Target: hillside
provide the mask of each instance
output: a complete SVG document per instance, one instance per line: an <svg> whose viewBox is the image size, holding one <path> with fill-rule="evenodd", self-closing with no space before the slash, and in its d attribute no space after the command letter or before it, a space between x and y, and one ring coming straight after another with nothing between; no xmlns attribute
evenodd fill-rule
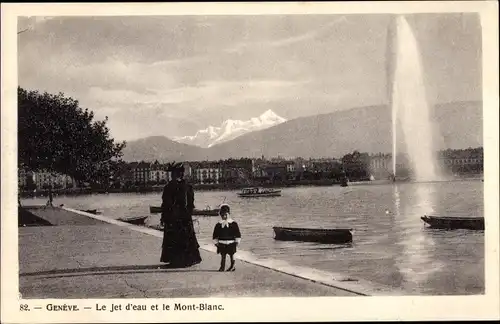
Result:
<svg viewBox="0 0 500 324"><path fill-rule="evenodd" d="M223 158L243 156L256 157L264 155L269 157L280 155L284 157L300 156L305 157L342 156L356 149L360 151L374 153L391 151L392 136L391 111L387 106L372 106L359 108L333 113L295 119L265 130L244 135L234 140L211 148L210 156ZM440 148L462 148L482 146L482 116L481 103L473 102L462 102L437 106L433 117L435 124L439 127L442 138L437 138Z"/></svg>
<svg viewBox="0 0 500 324"><path fill-rule="evenodd" d="M354 150L373 153L391 151L391 113L388 106L369 106L320 115L297 118L266 129L249 133L227 142L216 145L205 149L175 142L164 137L155 137L129 143L126 156L128 160L149 159L203 160L207 159L216 160L231 157L258 157L262 156L271 157L279 155L285 157L324 157L328 156L339 157ZM436 142L440 144L440 148L459 148L476 147L482 145L482 102L460 102L440 105L436 107L433 117L435 124L439 127L442 138L436 138Z"/></svg>
<svg viewBox="0 0 500 324"><path fill-rule="evenodd" d="M161 162L165 162L174 160L177 161L183 161L196 160L203 156L203 149L195 146L175 142L163 136L154 136L128 142L123 152L124 153L123 158L126 161L139 161L143 160L148 161L153 161L157 160Z"/></svg>

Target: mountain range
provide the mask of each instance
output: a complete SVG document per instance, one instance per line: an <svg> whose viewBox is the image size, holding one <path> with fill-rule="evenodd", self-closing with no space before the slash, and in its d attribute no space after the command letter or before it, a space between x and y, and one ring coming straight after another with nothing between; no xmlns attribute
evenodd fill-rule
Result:
<svg viewBox="0 0 500 324"><path fill-rule="evenodd" d="M162 136L156 136L128 142L124 150L124 161L145 161L181 161L214 160L243 157L275 157L279 155L283 157L340 157L355 150L368 153L391 152L392 142L391 109L386 105L355 108L326 114L296 118L267 128L248 132L235 138L205 147L201 147L177 142ZM439 129L440 135L436 140L439 145L438 149L450 148L454 149L483 146L482 101L469 101L467 102L455 102L436 105L431 116L432 124Z"/></svg>
<svg viewBox="0 0 500 324"><path fill-rule="evenodd" d="M198 131L195 135L191 136L175 137L173 140L180 143L188 144L206 148L229 141L247 133L265 129L277 125L286 121L287 120L277 115L272 110L268 110L258 117L251 118L250 120L245 121L229 119L223 122L221 126L218 127L210 126L205 129Z"/></svg>

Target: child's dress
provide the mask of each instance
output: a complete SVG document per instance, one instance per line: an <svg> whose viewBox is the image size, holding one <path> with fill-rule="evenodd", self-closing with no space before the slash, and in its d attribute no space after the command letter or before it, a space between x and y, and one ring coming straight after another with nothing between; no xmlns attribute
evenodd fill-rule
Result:
<svg viewBox="0 0 500 324"><path fill-rule="evenodd" d="M219 221L215 226L213 233L213 240L217 247L217 254L227 254L232 255L236 253L236 246L241 240L241 235L239 227L236 221L229 218L228 219Z"/></svg>

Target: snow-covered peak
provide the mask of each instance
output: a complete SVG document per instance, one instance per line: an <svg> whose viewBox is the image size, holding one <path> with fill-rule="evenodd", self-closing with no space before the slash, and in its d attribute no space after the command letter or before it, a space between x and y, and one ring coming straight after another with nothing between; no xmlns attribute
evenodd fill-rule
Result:
<svg viewBox="0 0 500 324"><path fill-rule="evenodd" d="M258 117L254 117L246 121L228 119L223 122L220 127L208 126L206 129L200 130L194 135L174 138L174 140L183 143L204 147L208 147L228 141L245 134L277 125L286 121L287 120L277 115L271 110L267 110Z"/></svg>
<svg viewBox="0 0 500 324"><path fill-rule="evenodd" d="M219 128L226 129L230 129L236 125L240 124L241 122L242 121L229 119L223 122L221 127Z"/></svg>
<svg viewBox="0 0 500 324"><path fill-rule="evenodd" d="M281 123L286 121L285 119L281 117L276 114L271 110L268 110L261 114L259 118L262 123L271 124L276 124Z"/></svg>
<svg viewBox="0 0 500 324"><path fill-rule="evenodd" d="M216 138L218 135L219 130L220 132L220 128L211 126L208 127L208 128L201 130L197 131L196 136L194 137L202 135L200 136L208 135L210 139L211 138Z"/></svg>

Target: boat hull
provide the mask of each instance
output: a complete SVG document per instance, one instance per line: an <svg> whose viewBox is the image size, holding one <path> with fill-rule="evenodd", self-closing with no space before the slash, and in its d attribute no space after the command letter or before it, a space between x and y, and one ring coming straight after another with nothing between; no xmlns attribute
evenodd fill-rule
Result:
<svg viewBox="0 0 500 324"><path fill-rule="evenodd" d="M311 242L329 244L343 244L352 242L352 236L351 229L318 229L296 228L277 227L273 227L275 235L274 239L282 241L294 241Z"/></svg>
<svg viewBox="0 0 500 324"><path fill-rule="evenodd" d="M219 216L219 209L209 210L200 210L194 209L192 215L201 216Z"/></svg>
<svg viewBox="0 0 500 324"><path fill-rule="evenodd" d="M428 216L426 215L420 218L432 228L445 229L461 229L480 230L484 230L484 217L448 217Z"/></svg>
<svg viewBox="0 0 500 324"><path fill-rule="evenodd" d="M120 218L117 220L124 222L135 225L144 225L146 220L149 217L147 216L138 216L140 217L124 218Z"/></svg>
<svg viewBox="0 0 500 324"><path fill-rule="evenodd" d="M195 209L193 211L193 215L202 216L218 216L219 214L219 209L207 209L203 210ZM157 214L162 212L162 208L160 207L154 206L150 206L150 213L153 214Z"/></svg>
<svg viewBox="0 0 500 324"><path fill-rule="evenodd" d="M95 209L91 209L87 210L80 210L87 213L98 215L96 214L101 214Z"/></svg>
<svg viewBox="0 0 500 324"><path fill-rule="evenodd" d="M150 206L150 213L154 214L159 213L163 212L162 211L162 208L160 207L154 206Z"/></svg>
<svg viewBox="0 0 500 324"><path fill-rule="evenodd" d="M269 197L277 197L281 196L281 192L273 192L269 193L260 193L256 194L248 193L238 193L238 196L244 198L250 198Z"/></svg>
<svg viewBox="0 0 500 324"><path fill-rule="evenodd" d="M152 214L160 214L161 212L161 207L153 206L149 206L149 212Z"/></svg>

